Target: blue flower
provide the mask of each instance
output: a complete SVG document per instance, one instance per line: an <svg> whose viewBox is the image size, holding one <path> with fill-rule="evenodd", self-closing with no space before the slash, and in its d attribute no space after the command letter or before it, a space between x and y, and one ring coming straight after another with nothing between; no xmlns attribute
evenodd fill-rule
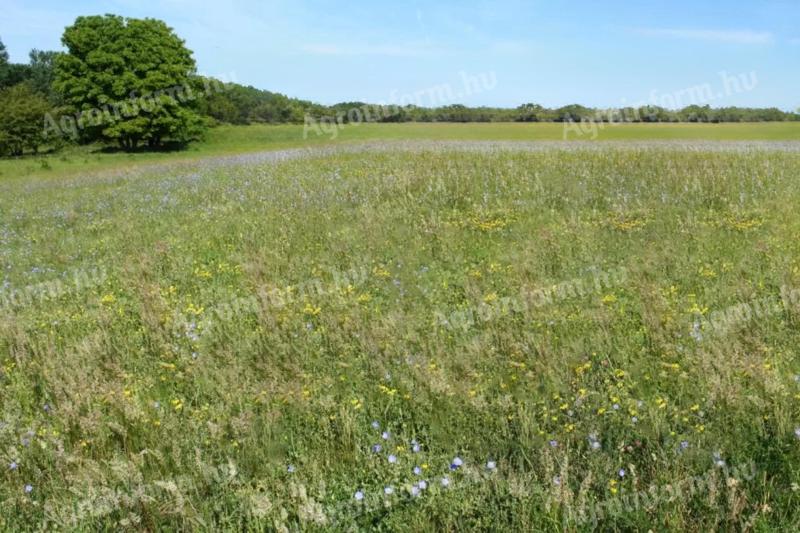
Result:
<svg viewBox="0 0 800 533"><path fill-rule="evenodd" d="M418 482L418 487L423 490L427 488L427 482L426 480L422 480Z"/></svg>
<svg viewBox="0 0 800 533"><path fill-rule="evenodd" d="M381 436L384 440L388 440L390 438L390 434L388 431L384 431Z"/></svg>
<svg viewBox="0 0 800 533"><path fill-rule="evenodd" d="M685 440L684 440L680 442L680 449L683 450L687 449L689 446L689 442Z"/></svg>
<svg viewBox="0 0 800 533"><path fill-rule="evenodd" d="M26 484L24 488L25 493L31 493L33 490L33 486L29 484Z"/></svg>
<svg viewBox="0 0 800 533"><path fill-rule="evenodd" d="M371 448L374 453L378 453L382 450L382 446L379 444L374 444Z"/></svg>
<svg viewBox="0 0 800 533"><path fill-rule="evenodd" d="M558 441L553 439L549 441L549 445L554 448L558 446Z"/></svg>
<svg viewBox="0 0 800 533"><path fill-rule="evenodd" d="M393 454L388 456L388 461L391 463L396 463L397 461L397 457Z"/></svg>
<svg viewBox="0 0 800 533"><path fill-rule="evenodd" d="M9 465L9 469L12 470L12 471L17 469L18 467L18 463L17 465L16 461L12 461Z"/></svg>
<svg viewBox="0 0 800 533"><path fill-rule="evenodd" d="M360 501L364 499L364 493L360 490L359 490L354 494L354 498L358 501Z"/></svg>
<svg viewBox="0 0 800 533"><path fill-rule="evenodd" d="M414 474L416 475L420 475L422 471L420 467L419 466L415 466L413 469Z"/></svg>
<svg viewBox="0 0 800 533"><path fill-rule="evenodd" d="M625 469L620 469L618 472L619 477L621 478L625 476L626 474L626 473Z"/></svg>

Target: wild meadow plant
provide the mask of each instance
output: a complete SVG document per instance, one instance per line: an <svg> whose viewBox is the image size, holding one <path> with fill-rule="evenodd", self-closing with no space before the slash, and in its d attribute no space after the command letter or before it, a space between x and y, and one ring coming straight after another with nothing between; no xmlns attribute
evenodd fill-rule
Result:
<svg viewBox="0 0 800 533"><path fill-rule="evenodd" d="M785 305L698 341L714 313L800 284L800 153L769 149L620 145L524 150L487 144L335 151L279 161L171 168L64 180L8 181L0 198L0 272L7 287L33 287L86 265L105 274L93 284L0 308L0 530L520 530L791 530L800 518L800 376L798 308ZM441 322L460 310L479 308L467 328Z"/></svg>

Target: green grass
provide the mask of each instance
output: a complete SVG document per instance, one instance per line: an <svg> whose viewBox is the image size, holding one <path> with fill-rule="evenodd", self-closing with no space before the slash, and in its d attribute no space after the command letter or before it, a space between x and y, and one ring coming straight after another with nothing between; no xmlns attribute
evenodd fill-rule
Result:
<svg viewBox="0 0 800 533"><path fill-rule="evenodd" d="M49 155L0 160L0 178L36 175L65 176L115 168L122 169L144 164L179 161L221 155L346 142L360 142L380 140L462 140L557 141L564 140L565 130L564 125L553 123L529 124L504 123L438 124L371 124L349 125L328 134L319 135L311 128L304 139L304 126L282 125L223 126L210 130L205 141L190 145L187 150L167 153L101 153L98 147L80 147ZM642 124L608 125L594 133L587 128L584 134L574 129L567 132L567 141L611 140L800 140L800 122L779 123L707 124Z"/></svg>
<svg viewBox="0 0 800 533"><path fill-rule="evenodd" d="M554 531L591 528L593 508L601 530L728 530L791 531L799 525L800 413L799 303L780 298L800 286L800 154L773 152L716 153L612 147L599 151L485 152L428 151L336 154L272 164L169 170L130 176L0 182L0 296L14 302L0 307L0 530L439 530ZM726 310L764 298L776 305L737 316ZM292 128L253 128L239 132L282 132L290 145ZM418 497L410 493L421 478L429 483ZM417 135L414 125L386 130ZM221 151L239 146L216 140ZM253 147L268 143L248 136ZM455 456L464 464L450 471Z"/></svg>

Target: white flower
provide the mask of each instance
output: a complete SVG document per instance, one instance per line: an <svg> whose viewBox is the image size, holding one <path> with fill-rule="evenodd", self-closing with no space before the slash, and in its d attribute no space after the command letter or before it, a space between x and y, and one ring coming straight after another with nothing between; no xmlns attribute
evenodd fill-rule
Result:
<svg viewBox="0 0 800 533"><path fill-rule="evenodd" d="M360 501L364 499L364 493L360 490L355 493L354 498L358 501Z"/></svg>
<svg viewBox="0 0 800 533"><path fill-rule="evenodd" d="M496 462L494 461L488 461L486 465L486 468L489 470L495 470L496 468Z"/></svg>

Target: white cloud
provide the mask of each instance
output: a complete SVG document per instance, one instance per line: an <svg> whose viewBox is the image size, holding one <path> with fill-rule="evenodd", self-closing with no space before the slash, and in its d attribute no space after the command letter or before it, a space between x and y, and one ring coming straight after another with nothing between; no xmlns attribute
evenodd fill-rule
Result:
<svg viewBox="0 0 800 533"><path fill-rule="evenodd" d="M645 35L655 37L662 37L691 40L699 40L715 42L742 44L771 44L774 40L773 35L769 32L761 32L750 30L733 30L689 29L659 28L640 28L636 32Z"/></svg>

